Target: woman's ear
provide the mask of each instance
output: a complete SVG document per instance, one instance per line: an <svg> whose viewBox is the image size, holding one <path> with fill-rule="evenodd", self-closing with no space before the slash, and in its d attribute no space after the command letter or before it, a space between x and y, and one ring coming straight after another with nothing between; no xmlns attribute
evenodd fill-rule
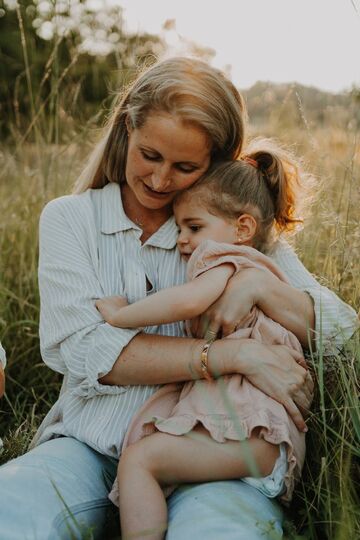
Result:
<svg viewBox="0 0 360 540"><path fill-rule="evenodd" d="M237 220L237 244L246 244L251 246L257 229L257 224L256 220L252 215L248 214L241 214Z"/></svg>

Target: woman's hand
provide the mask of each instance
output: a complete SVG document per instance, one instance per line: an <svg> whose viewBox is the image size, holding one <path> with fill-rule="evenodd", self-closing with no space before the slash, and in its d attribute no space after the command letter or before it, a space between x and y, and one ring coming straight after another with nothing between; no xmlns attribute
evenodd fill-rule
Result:
<svg viewBox="0 0 360 540"><path fill-rule="evenodd" d="M126 297L118 296L111 296L110 297L106 297L96 300L95 305L103 317L105 321L111 324L118 310L128 305L128 301L127 301Z"/></svg>
<svg viewBox="0 0 360 540"><path fill-rule="evenodd" d="M251 309L257 302L261 288L267 276L264 271L252 268L243 270L230 278L224 292L218 300L212 304L208 310L203 313L203 315L193 320L191 324L191 328L192 332L195 337L208 339L217 335L225 337L233 333L236 329L248 315Z"/></svg>
<svg viewBox="0 0 360 540"><path fill-rule="evenodd" d="M271 273L259 269L249 268L242 271L230 278L223 294L193 325L194 335L200 338L204 337L208 339L214 336L225 337L234 332L248 316L252 307L256 305L268 316L296 335L303 347L309 348L309 336L314 338L315 316L312 300L307 293L297 289L279 279Z"/></svg>
<svg viewBox="0 0 360 540"><path fill-rule="evenodd" d="M309 371L303 367L305 363L303 356L298 352L283 345L266 346L253 339L242 340L235 360L234 371L246 376L252 384L283 405L300 431L308 431L302 415L306 414L310 407L313 396L314 385ZM225 342L235 341L230 339ZM235 368L238 363L238 369Z"/></svg>

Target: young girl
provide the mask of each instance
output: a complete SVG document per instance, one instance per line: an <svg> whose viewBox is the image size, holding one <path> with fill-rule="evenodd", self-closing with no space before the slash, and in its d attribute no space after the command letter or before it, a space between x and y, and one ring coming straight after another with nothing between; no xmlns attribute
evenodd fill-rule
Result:
<svg viewBox="0 0 360 540"><path fill-rule="evenodd" d="M216 378L217 360L211 353L212 344L217 336L209 330L201 361L203 379L183 384L165 385L144 404L129 427L118 469L119 496L116 485L110 496L114 502L119 498L122 538L163 538L167 519L166 495L173 484L242 478L269 497L281 496L284 502L290 501L295 481L300 475L305 453L304 433L299 432L282 405L261 392L240 375ZM296 188L299 182L299 174L295 163L284 153L264 141L241 160L217 164L202 178L189 189L179 194L174 203L174 213L179 230L178 249L188 262L188 283L160 291L129 306L124 298L114 297L99 300L95 303L106 321L115 326L131 328L194 319L186 323L188 332L197 325L196 319L222 294L230 277L241 271L271 272L285 282L285 276L263 252L270 250L276 229L280 232L291 229L298 220L294 217ZM240 321L236 330L230 337L251 338L273 345L286 345L298 352L298 361L304 363L301 346L296 337L253 306L246 320ZM194 380L199 376L194 368Z"/></svg>

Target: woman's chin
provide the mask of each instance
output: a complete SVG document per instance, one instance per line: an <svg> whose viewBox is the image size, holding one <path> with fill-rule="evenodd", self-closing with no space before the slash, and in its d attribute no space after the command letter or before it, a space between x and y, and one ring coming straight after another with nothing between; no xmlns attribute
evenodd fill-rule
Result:
<svg viewBox="0 0 360 540"><path fill-rule="evenodd" d="M144 184L142 189L136 194L139 202L146 208L153 209L158 209L166 207L170 205L175 197L175 193L158 193L154 192L148 188Z"/></svg>

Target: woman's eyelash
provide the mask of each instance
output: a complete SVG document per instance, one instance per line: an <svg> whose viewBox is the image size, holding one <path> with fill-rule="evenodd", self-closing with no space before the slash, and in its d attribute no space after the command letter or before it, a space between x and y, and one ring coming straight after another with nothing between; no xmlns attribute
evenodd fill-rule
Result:
<svg viewBox="0 0 360 540"><path fill-rule="evenodd" d="M191 173L195 171L197 169L193 167L187 167L180 164L176 165L181 172L187 173Z"/></svg>
<svg viewBox="0 0 360 540"><path fill-rule="evenodd" d="M142 154L144 158L151 161L155 161L159 159L160 157L161 156L149 154L143 151L141 151Z"/></svg>
<svg viewBox="0 0 360 540"><path fill-rule="evenodd" d="M191 173L195 171L196 167L189 166L183 165L180 162L179 164L175 164L175 167L179 170L184 173ZM152 161L157 161L161 159L161 156L156 154L149 154L143 150L141 150L141 153L143 157L147 160Z"/></svg>

